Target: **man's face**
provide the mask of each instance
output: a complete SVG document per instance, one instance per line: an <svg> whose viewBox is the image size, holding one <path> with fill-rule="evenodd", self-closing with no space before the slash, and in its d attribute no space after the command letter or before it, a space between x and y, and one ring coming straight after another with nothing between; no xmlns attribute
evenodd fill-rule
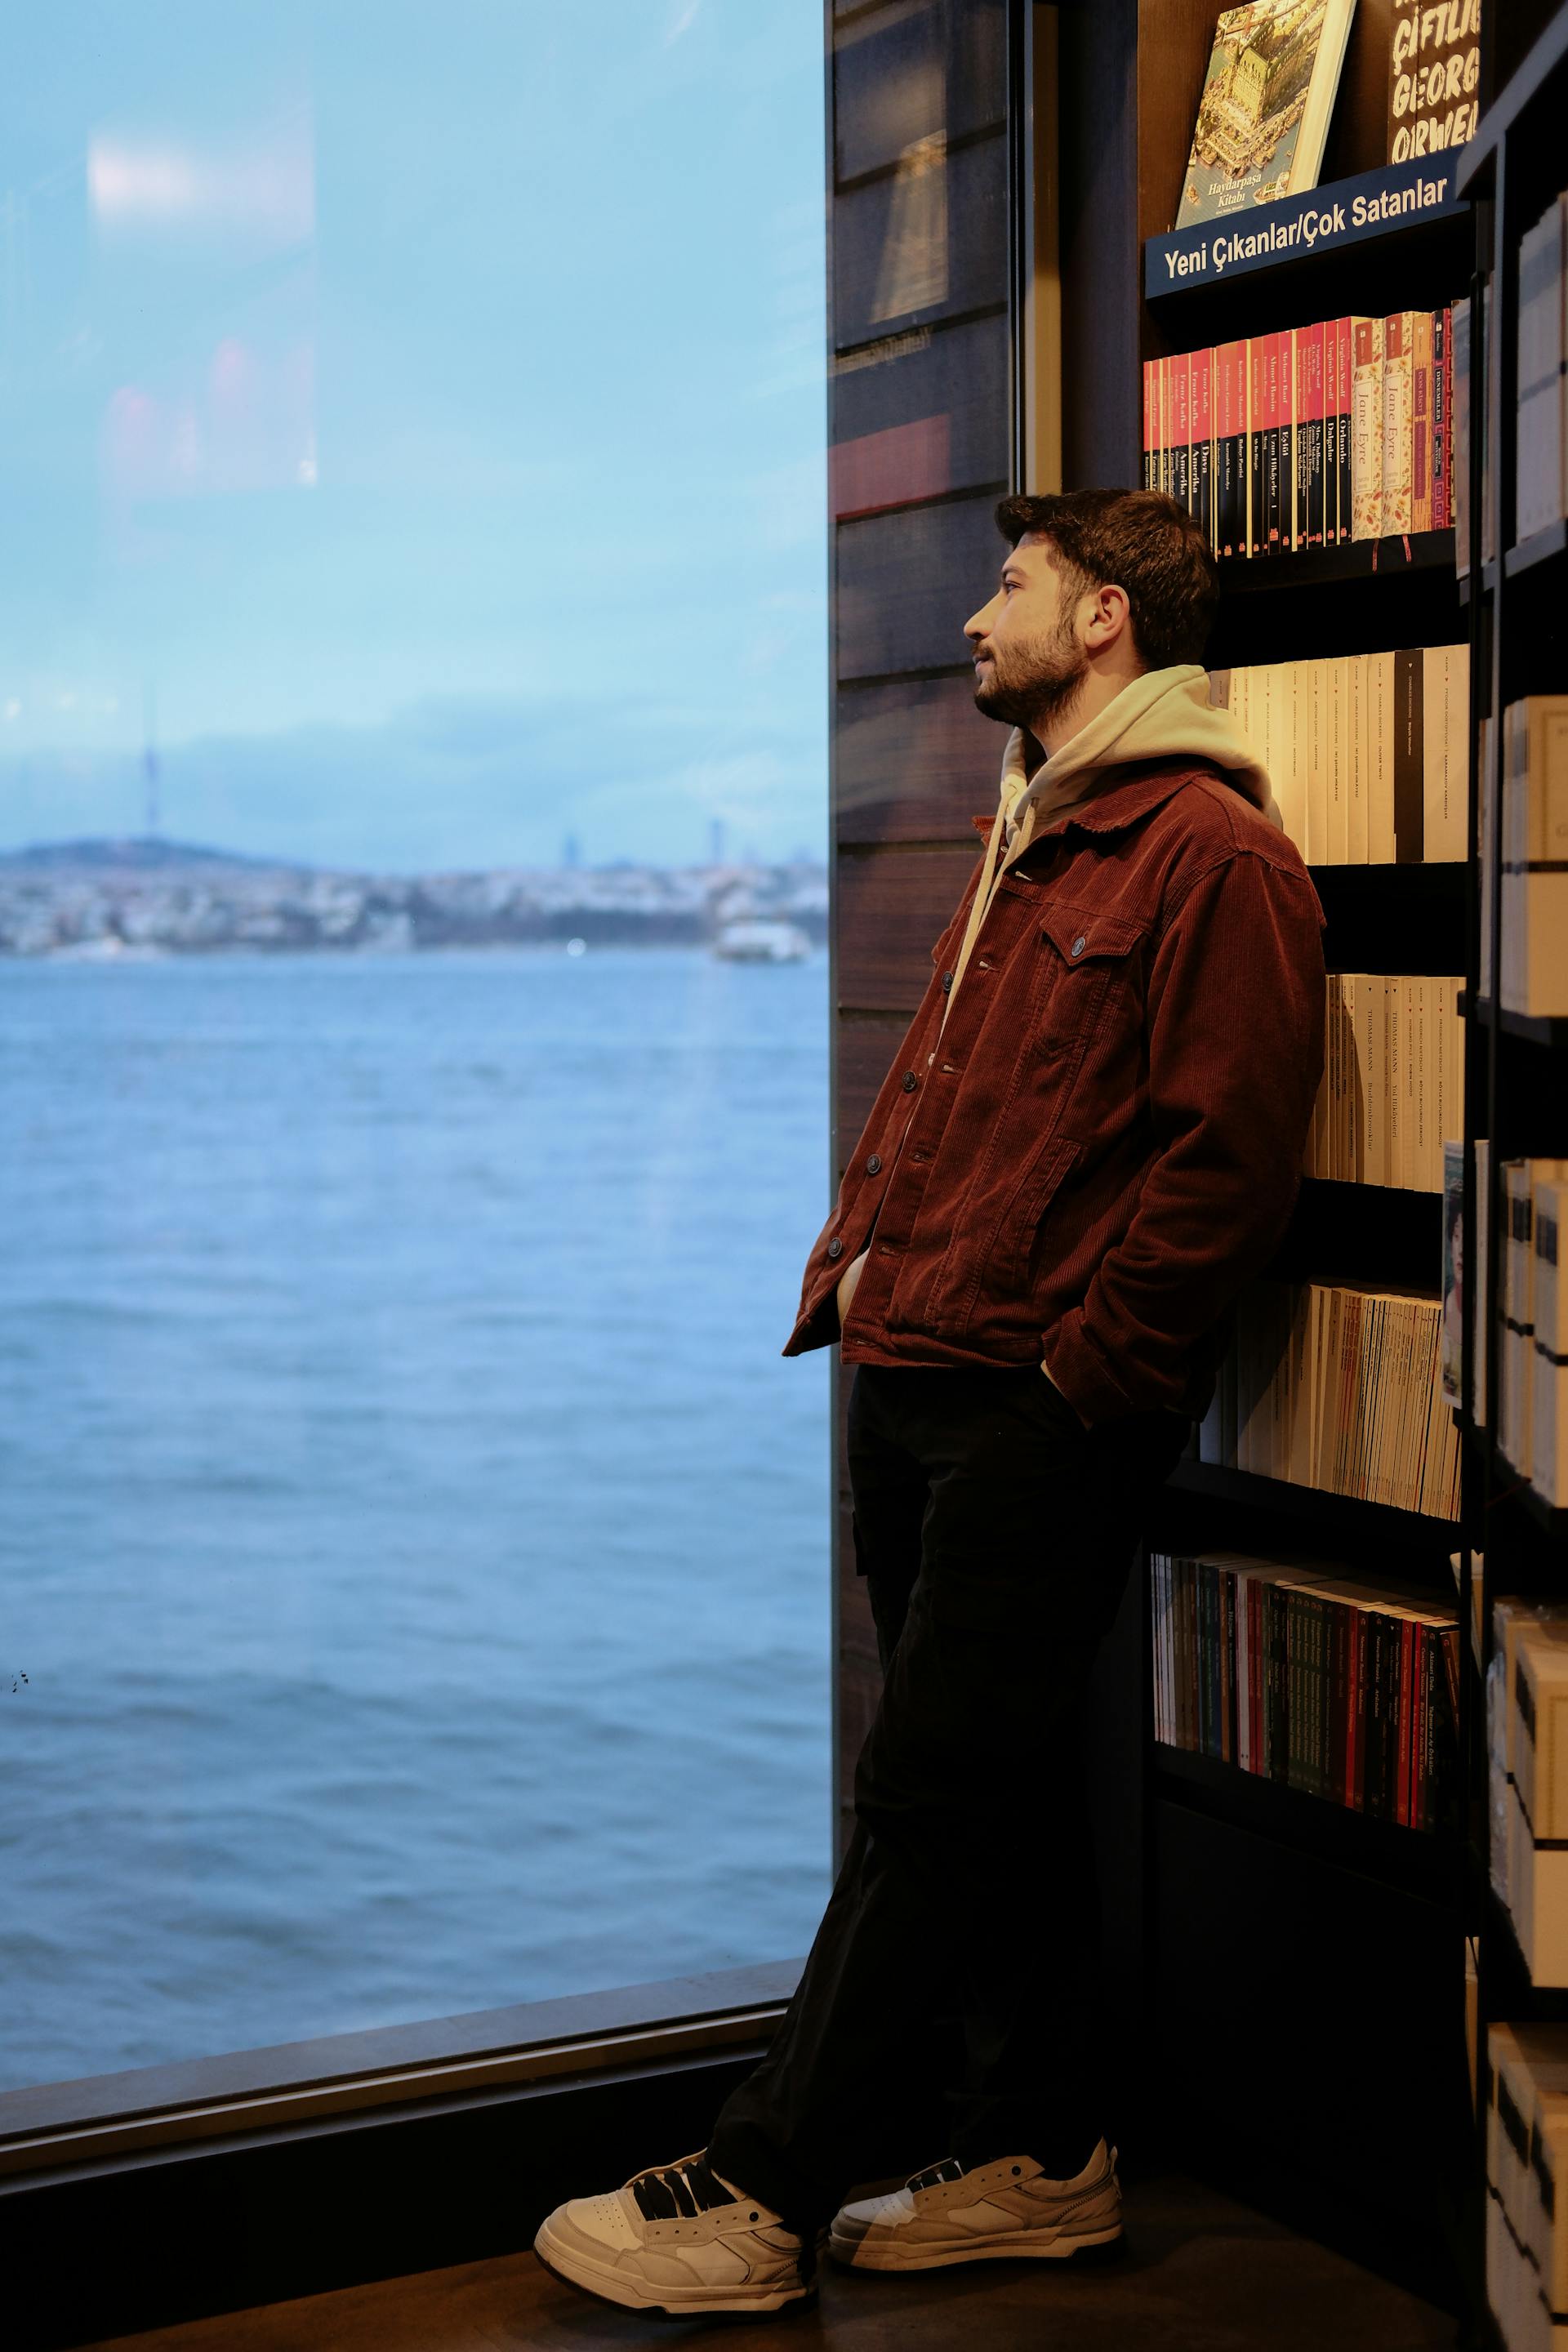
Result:
<svg viewBox="0 0 1568 2352"><path fill-rule="evenodd" d="M1081 595L1055 566L1048 542L1032 534L1022 541L1003 563L998 592L963 626L973 650L975 706L986 715L1040 733L1078 691L1089 670L1088 654L1075 625Z"/></svg>

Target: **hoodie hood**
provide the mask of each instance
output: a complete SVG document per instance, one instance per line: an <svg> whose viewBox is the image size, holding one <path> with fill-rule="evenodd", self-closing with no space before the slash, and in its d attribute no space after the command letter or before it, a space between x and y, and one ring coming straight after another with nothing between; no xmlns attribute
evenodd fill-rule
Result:
<svg viewBox="0 0 1568 2352"><path fill-rule="evenodd" d="M1104 771L1135 761L1178 756L1214 765L1232 789L1281 829L1283 820L1271 794L1268 775L1227 709L1210 703L1210 677L1199 665L1188 664L1145 672L1130 683L1100 713L1028 775L1024 730L1015 728L1006 743L1002 770L1001 800L1009 863L1040 827L1060 811L1091 797Z"/></svg>

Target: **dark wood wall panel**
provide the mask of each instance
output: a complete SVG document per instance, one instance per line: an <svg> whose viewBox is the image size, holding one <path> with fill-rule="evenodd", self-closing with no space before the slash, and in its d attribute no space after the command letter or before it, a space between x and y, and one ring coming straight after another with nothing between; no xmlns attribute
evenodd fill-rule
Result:
<svg viewBox="0 0 1568 2352"><path fill-rule="evenodd" d="M836 173L840 183L896 164L901 152L916 142L942 132L950 142L1000 121L1005 84L1005 0L928 0L928 5L896 7L858 18L837 33L835 54Z"/></svg>
<svg viewBox="0 0 1568 2352"><path fill-rule="evenodd" d="M991 596L1005 551L994 525L995 496L1009 484L1012 443L1010 152L1006 117L1008 0L895 0L874 7L830 7L830 478L833 518L835 1161L852 1150L931 971L931 948L949 926L980 850L969 817L994 805L1003 735L974 714L963 623ZM837 1601L835 1730L841 1835L847 1834L855 1762L881 1685L869 1615L849 1539L841 1419L847 1384L836 1380Z"/></svg>
<svg viewBox="0 0 1568 2352"><path fill-rule="evenodd" d="M939 419L946 460L945 478L922 494L1005 483L1008 465L1008 407L1005 348L994 319L934 329L910 341L899 338L863 348L835 366L833 388L834 439L837 446Z"/></svg>
<svg viewBox="0 0 1568 2352"><path fill-rule="evenodd" d="M942 319L1006 302L1008 289L1005 138L1001 131L925 163L855 187L836 199L833 243L833 311L835 345L838 350Z"/></svg>
<svg viewBox="0 0 1568 2352"><path fill-rule="evenodd" d="M983 497L871 516L838 526L835 549L838 676L842 680L954 667L969 658L963 624L991 597L1005 551L995 530L992 499Z"/></svg>
<svg viewBox="0 0 1568 2352"><path fill-rule="evenodd" d="M892 1063L909 1023L906 1015L890 1013L840 1017L837 1029L837 1075L834 1176L837 1182L863 1130L879 1090Z"/></svg>
<svg viewBox="0 0 1568 2352"><path fill-rule="evenodd" d="M1135 86L1138 22L1137 0L1093 0L1093 5L1062 8L1059 23L1060 85L1070 95L1059 115L1059 221L1062 340L1062 487L1131 487L1139 478L1142 447L1139 310L1135 217L1137 174Z"/></svg>
<svg viewBox="0 0 1568 2352"><path fill-rule="evenodd" d="M1005 730L976 712L971 674L966 668L963 675L840 688L836 717L837 835L841 845L972 839L971 817L994 811Z"/></svg>
<svg viewBox="0 0 1568 2352"><path fill-rule="evenodd" d="M837 998L840 1010L897 1012L907 1017L916 1009L931 978L931 950L951 923L981 848L973 835L967 845L862 852L839 858L837 923Z"/></svg>

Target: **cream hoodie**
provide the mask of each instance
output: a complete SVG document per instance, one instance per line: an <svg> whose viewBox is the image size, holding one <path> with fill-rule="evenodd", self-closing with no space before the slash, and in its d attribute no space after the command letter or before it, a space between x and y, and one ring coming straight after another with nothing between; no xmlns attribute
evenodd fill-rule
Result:
<svg viewBox="0 0 1568 2352"><path fill-rule="evenodd" d="M1003 761L999 805L942 1016L944 1026L1002 874L1023 855L1037 832L1063 810L1092 797L1108 771L1133 761L1178 757L1205 761L1220 771L1227 783L1282 830L1282 822L1265 772L1227 710L1210 702L1210 677L1196 664L1142 672L1053 754L1028 772L1025 732L1016 728L1007 740ZM862 1251L840 1277L837 1300L842 1328L868 1252Z"/></svg>

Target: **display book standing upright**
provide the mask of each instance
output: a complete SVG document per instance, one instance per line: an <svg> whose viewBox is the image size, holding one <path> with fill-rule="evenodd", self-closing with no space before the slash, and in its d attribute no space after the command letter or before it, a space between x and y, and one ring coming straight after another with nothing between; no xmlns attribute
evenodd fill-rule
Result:
<svg viewBox="0 0 1568 2352"><path fill-rule="evenodd" d="M1559 8L1487 110L1462 169L1478 223L1472 332L1468 593L1476 714L1472 748L1472 819L1479 848L1470 930L1467 1019L1470 1115L1463 1169L1466 1285L1462 1410L1467 1507L1465 1566L1477 1632L1468 1748L1472 1864L1468 1921L1478 1948L1480 2058L1474 2230L1490 2337L1516 2352L1568 2340L1568 1751L1558 1739L1568 1637L1568 1510L1560 1433L1568 1341L1555 1297L1568 1151L1568 872L1552 836L1568 813L1568 588L1563 457L1568 439L1568 321L1562 224L1568 214L1561 127L1568 100L1568 8Z"/></svg>
<svg viewBox="0 0 1568 2352"><path fill-rule="evenodd" d="M1295 1218L1275 1262L1242 1305L1240 1340L1195 1457L1178 1466L1151 1531L1145 1596L1145 1962L1163 2107L1181 2119L1185 2159L1292 2221L1452 2301L1471 2179L1472 2118L1466 2073L1464 1792L1457 1768L1432 1769L1469 1738L1475 1677L1460 1675L1457 1430L1436 1391L1443 1226L1433 1147L1462 1124L1453 1039L1467 968L1468 669L1447 650L1468 644L1450 531L1417 529L1400 505L1393 529L1322 543L1297 528L1260 558L1221 560L1222 607L1208 657L1215 690L1249 727L1284 725L1305 851L1326 917L1325 960L1344 983L1331 1089L1326 1087ZM1460 215L1206 283L1168 280L1140 310L1138 412L1159 363L1184 352L1258 350L1321 322L1444 315L1469 285L1475 235ZM1145 238L1168 230L1184 156L1172 80L1203 74L1213 15L1140 9L1139 219ZM1384 163L1388 12L1366 7L1353 25L1320 194ZM1312 497L1320 446L1264 388L1263 441L1184 471L1219 494L1226 456L1254 504ZM1371 1052L1380 1087L1416 1040L1432 1086L1400 1124L1392 1090L1371 1153L1360 1121ZM1408 462L1413 498L1424 480L1398 400L1375 416L1397 470ZM1390 676L1402 679L1398 723L1385 727ZM1397 810L1385 759L1399 758Z"/></svg>

